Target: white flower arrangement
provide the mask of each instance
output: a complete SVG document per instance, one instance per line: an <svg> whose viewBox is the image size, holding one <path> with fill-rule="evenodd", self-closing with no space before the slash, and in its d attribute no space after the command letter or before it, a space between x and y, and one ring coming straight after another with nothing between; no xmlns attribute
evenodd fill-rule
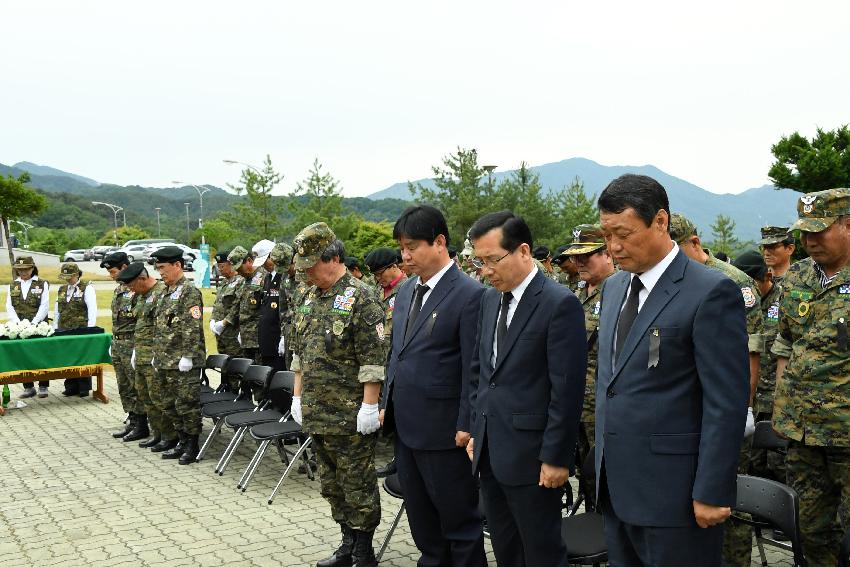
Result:
<svg viewBox="0 0 850 567"><path fill-rule="evenodd" d="M33 337L47 337L54 334L54 328L48 323L43 321L37 324L33 324L28 319L24 319L17 322L8 322L5 324L0 324L0 337L4 337L10 339L23 339Z"/></svg>

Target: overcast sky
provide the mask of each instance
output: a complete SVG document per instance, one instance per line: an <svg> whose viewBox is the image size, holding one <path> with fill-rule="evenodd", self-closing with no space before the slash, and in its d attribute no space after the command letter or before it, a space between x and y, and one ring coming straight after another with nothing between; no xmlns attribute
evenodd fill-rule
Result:
<svg viewBox="0 0 850 567"><path fill-rule="evenodd" d="M366 195L400 181L430 176L430 166L458 147L477 148L481 162L513 170L523 160L535 165L581 156L608 165L652 165L715 192L737 192L766 183L773 142L797 129L810 137L818 126L829 130L850 121L847 31L850 9L848 2L666 2L328 1L319 2L51 1L3 1L0 45L0 164L29 160L111 183L168 186L172 180L220 185L238 180L239 168L221 163L226 158L259 165L267 153L285 177L279 193L290 191L317 157L340 182L347 196Z"/></svg>

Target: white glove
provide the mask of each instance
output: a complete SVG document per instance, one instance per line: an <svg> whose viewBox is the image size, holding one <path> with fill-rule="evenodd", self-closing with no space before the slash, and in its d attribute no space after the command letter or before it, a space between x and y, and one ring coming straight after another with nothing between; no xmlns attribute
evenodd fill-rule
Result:
<svg viewBox="0 0 850 567"><path fill-rule="evenodd" d="M745 438L750 436L754 434L755 428L755 422L753 412L753 408L749 406L746 422L744 436Z"/></svg>
<svg viewBox="0 0 850 567"><path fill-rule="evenodd" d="M242 346L241 336L241 332L237 334L237 340L240 346Z"/></svg>
<svg viewBox="0 0 850 567"><path fill-rule="evenodd" d="M301 396L293 396L292 400L291 409L291 416L294 421L300 425L302 424L301 400Z"/></svg>
<svg viewBox="0 0 850 567"><path fill-rule="evenodd" d="M278 352L280 356L284 356L285 352L285 338L281 336L278 347Z"/></svg>
<svg viewBox="0 0 850 567"><path fill-rule="evenodd" d="M131 367L134 371L136 368L135 361L136 357L136 353L135 348L132 352L130 362Z"/></svg>
<svg viewBox="0 0 850 567"><path fill-rule="evenodd" d="M108 353L111 359L112 355L112 349L111 344L108 348Z"/></svg>
<svg viewBox="0 0 850 567"><path fill-rule="evenodd" d="M380 428L379 415L379 406L377 403L371 404L362 403L357 416L357 432L366 435L373 433Z"/></svg>
<svg viewBox="0 0 850 567"><path fill-rule="evenodd" d="M212 319L210 319L209 324L210 331L216 334L215 331L215 325L216 321Z"/></svg>
<svg viewBox="0 0 850 567"><path fill-rule="evenodd" d="M214 326L211 327L214 334L217 335L221 335L223 331L225 326L223 321L216 321Z"/></svg>
<svg viewBox="0 0 850 567"><path fill-rule="evenodd" d="M178 364L178 368L180 372L189 372L192 368L193 364L190 358L183 356L180 360Z"/></svg>
<svg viewBox="0 0 850 567"><path fill-rule="evenodd" d="M151 359L151 363L150 363L152 367L156 368L156 361L155 357Z"/></svg>

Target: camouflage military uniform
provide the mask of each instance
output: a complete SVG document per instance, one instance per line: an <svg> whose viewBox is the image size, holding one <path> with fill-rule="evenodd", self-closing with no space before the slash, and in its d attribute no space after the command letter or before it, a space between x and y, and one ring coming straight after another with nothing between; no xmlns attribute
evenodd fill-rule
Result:
<svg viewBox="0 0 850 567"><path fill-rule="evenodd" d="M302 406L303 428L313 436L319 467L322 495L330 504L333 518L339 525L372 533L380 522L380 500L374 464L375 448L378 432L365 435L357 433L357 417L364 391L364 383L383 382L387 347L384 337L384 313L373 292L346 270L345 274L325 292L312 286L299 307L294 321L292 369L302 373ZM295 239L296 264L305 251L302 235L316 225L310 225ZM325 239L314 245L324 250L334 238L331 232L330 242Z"/></svg>
<svg viewBox="0 0 850 567"><path fill-rule="evenodd" d="M765 350L760 359L760 373L755 405L756 421L772 421L774 396L776 380L777 357L771 351L776 335L779 321L779 306L781 297L782 287L776 283L774 277L774 284L768 294L761 299L761 304L765 333ZM753 449L751 456L751 474L776 480L785 484L786 480L784 456L775 451L769 451L765 449Z"/></svg>
<svg viewBox="0 0 850 567"><path fill-rule="evenodd" d="M66 300L67 296L68 284L63 284L58 288L57 297L57 304L59 315L59 325L57 330L65 330L81 328L88 326L88 309L84 299L84 293L88 283L80 281L76 284L77 288L70 300Z"/></svg>
<svg viewBox="0 0 850 567"><path fill-rule="evenodd" d="M238 301L238 293L243 281L242 276L236 274L231 277L222 281L217 290L216 298L211 315L211 319L217 321L223 321L231 311L231 310ZM238 329L232 325L225 325L220 335L216 336L217 351L234 357L240 354L241 348L237 339Z"/></svg>
<svg viewBox="0 0 850 567"><path fill-rule="evenodd" d="M135 309L137 299L135 293L124 284L118 284L114 291L111 307L113 326L112 358L122 406L125 412L143 416L146 408L139 399L135 386L135 372L130 364L134 343L134 334L136 322Z"/></svg>
<svg viewBox="0 0 850 567"><path fill-rule="evenodd" d="M390 293L387 297L383 297L383 288L380 288L381 302L384 309L386 322L384 327L385 331L384 336L387 342L391 337L395 301L401 284L406 280L406 276L402 274L401 278L397 281L390 291Z"/></svg>
<svg viewBox="0 0 850 567"><path fill-rule="evenodd" d="M158 337L156 322L156 310L158 302L166 287L163 282L159 281L146 293L138 296L135 311L136 319L134 343L136 365L135 378L136 390L145 407L145 411L151 429L163 439L170 441L176 439L177 435L174 425L171 421L163 418L162 408L166 405L167 397L164 380L158 379L155 369L148 363L154 358L154 346Z"/></svg>
<svg viewBox="0 0 850 567"><path fill-rule="evenodd" d="M225 321L236 329L241 343L241 356L252 359L259 364L259 338L258 328L263 292L263 281L267 271L259 266L249 278L244 278L237 292L238 296L238 301L234 303Z"/></svg>
<svg viewBox="0 0 850 567"><path fill-rule="evenodd" d="M199 369L205 364L205 345L202 325L203 305L201 292L184 276L163 291L156 302L156 324L159 334L153 348L157 378L164 389L160 409L163 420L169 420L177 431L193 436L199 435L201 430L200 402L200 380ZM190 372L180 372L177 366L182 356L192 359L193 367Z"/></svg>

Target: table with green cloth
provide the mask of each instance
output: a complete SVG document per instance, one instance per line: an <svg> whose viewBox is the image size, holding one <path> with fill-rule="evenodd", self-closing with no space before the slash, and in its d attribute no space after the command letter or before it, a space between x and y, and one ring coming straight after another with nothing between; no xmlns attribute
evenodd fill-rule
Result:
<svg viewBox="0 0 850 567"><path fill-rule="evenodd" d="M109 350L112 340L111 333L94 334L71 335L33 338L0 340L0 385L7 384L86 377L93 376L97 378L97 386L93 393L93 397L105 403L109 403L103 387L103 366L112 362Z"/></svg>

